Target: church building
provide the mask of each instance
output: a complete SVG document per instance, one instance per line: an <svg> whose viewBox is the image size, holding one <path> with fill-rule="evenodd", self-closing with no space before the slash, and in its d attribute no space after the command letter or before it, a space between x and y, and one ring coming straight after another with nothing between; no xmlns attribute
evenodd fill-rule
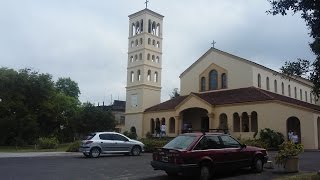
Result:
<svg viewBox="0 0 320 180"><path fill-rule="evenodd" d="M290 129L297 133L300 141L306 149L320 149L320 107L311 91L313 85L309 80L299 77L284 77L281 73L246 59L228 53L212 47L206 52L180 75L180 96L164 102L160 103L161 85L162 53L163 16L146 8L129 16L128 68L127 73L125 130L129 130L133 125L137 130L138 137L145 137L147 133L155 134L155 127L165 124L167 128L166 134L173 137L183 133L187 124L195 130L206 129L228 129L231 135L238 138L252 139L254 135L262 129L267 128L280 132L286 137Z"/></svg>

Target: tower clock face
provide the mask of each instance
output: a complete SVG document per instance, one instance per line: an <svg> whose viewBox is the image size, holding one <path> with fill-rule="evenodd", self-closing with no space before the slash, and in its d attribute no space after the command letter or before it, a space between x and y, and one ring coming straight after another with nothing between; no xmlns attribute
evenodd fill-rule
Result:
<svg viewBox="0 0 320 180"><path fill-rule="evenodd" d="M138 105L138 95L137 94L133 94L132 96L131 94L131 106L133 107L137 107Z"/></svg>

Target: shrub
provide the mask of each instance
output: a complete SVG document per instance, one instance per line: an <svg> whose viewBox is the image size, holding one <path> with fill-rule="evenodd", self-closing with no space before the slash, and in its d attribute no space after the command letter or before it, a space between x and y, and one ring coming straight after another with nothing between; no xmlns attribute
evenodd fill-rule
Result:
<svg viewBox="0 0 320 180"><path fill-rule="evenodd" d="M246 145L258 147L266 149L268 148L267 146L262 140L258 139L254 139L250 140L252 139L248 139L244 140L246 139L242 139L239 141L243 144L247 144Z"/></svg>
<svg viewBox="0 0 320 180"><path fill-rule="evenodd" d="M67 152L78 152L79 150L80 145L80 141L75 141L69 145L66 151Z"/></svg>
<svg viewBox="0 0 320 180"><path fill-rule="evenodd" d="M146 138L152 138L153 136L153 134L149 132L146 133Z"/></svg>
<svg viewBox="0 0 320 180"><path fill-rule="evenodd" d="M278 153L275 157L275 163L279 165L283 165L284 167L286 166L286 162L288 158L296 156L301 153L303 152L303 145L301 144L295 144L291 141L285 141L287 142L283 142L280 146L279 144L279 149Z"/></svg>
<svg viewBox="0 0 320 180"><path fill-rule="evenodd" d="M46 138L48 137L40 137L38 140L38 144L40 149L56 149L58 147L59 143L59 142L56 137Z"/></svg>
<svg viewBox="0 0 320 180"><path fill-rule="evenodd" d="M130 132L126 131L124 132L123 133L123 134L131 139L137 139L137 134L135 133Z"/></svg>
<svg viewBox="0 0 320 180"><path fill-rule="evenodd" d="M145 147L144 146L145 152L152 152L157 148L163 147L163 146L169 142L172 138L145 138L140 140L142 141L140 142L144 143Z"/></svg>
<svg viewBox="0 0 320 180"><path fill-rule="evenodd" d="M260 140L267 144L267 148L275 149L278 149L278 146L284 142L284 135L279 132L275 132L275 131L268 128L266 128L261 130L259 136L260 134Z"/></svg>

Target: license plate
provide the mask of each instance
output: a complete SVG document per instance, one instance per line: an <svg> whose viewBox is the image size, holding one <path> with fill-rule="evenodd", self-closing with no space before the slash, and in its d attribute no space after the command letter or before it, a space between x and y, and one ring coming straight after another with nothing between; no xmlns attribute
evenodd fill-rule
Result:
<svg viewBox="0 0 320 180"><path fill-rule="evenodd" d="M166 156L162 156L162 161L164 162L168 162L168 157Z"/></svg>

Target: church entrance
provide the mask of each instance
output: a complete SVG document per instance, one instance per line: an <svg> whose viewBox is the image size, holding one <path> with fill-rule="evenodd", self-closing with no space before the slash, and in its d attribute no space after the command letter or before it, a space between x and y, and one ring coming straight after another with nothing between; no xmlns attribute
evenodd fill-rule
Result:
<svg viewBox="0 0 320 180"><path fill-rule="evenodd" d="M186 109L180 112L181 118L182 116L182 123L181 125L182 133L189 132L190 130L195 131L199 131L204 130L208 131L209 127L209 121L208 112L206 109L198 108L188 108L190 109Z"/></svg>
<svg viewBox="0 0 320 180"><path fill-rule="evenodd" d="M287 137L288 139L288 134L290 130L297 135L298 135L298 142L301 143L301 133L300 120L296 117L291 117L287 119Z"/></svg>

